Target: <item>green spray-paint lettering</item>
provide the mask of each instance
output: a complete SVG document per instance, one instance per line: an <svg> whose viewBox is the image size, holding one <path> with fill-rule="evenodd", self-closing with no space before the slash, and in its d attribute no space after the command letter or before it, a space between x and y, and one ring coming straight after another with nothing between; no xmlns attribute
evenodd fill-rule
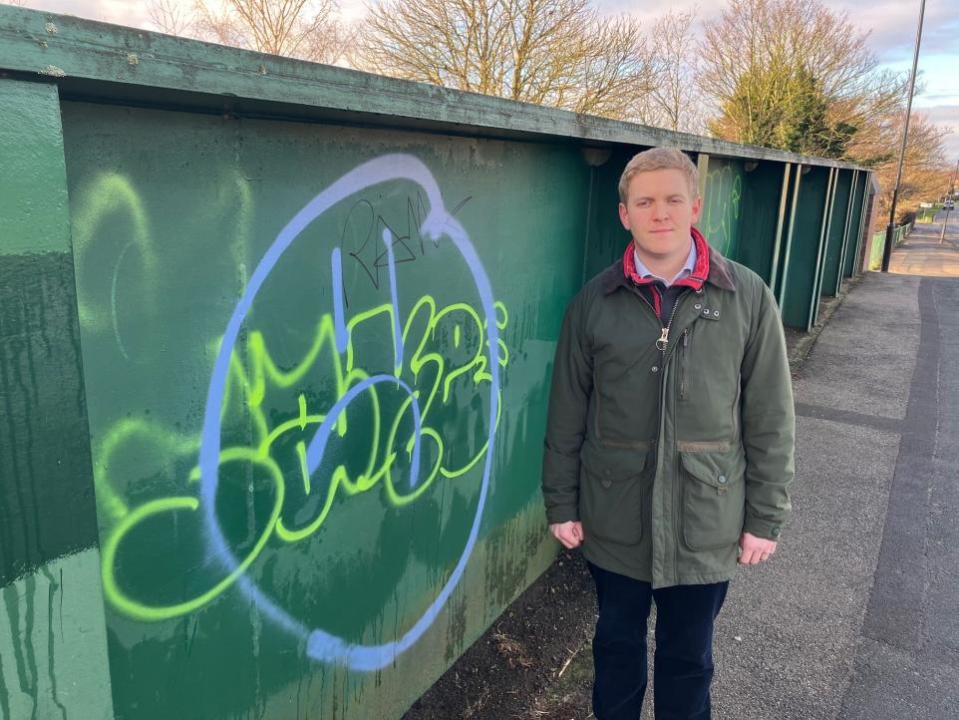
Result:
<svg viewBox="0 0 959 720"><path fill-rule="evenodd" d="M116 276L132 248L136 248L143 266L143 278L148 279L156 272L157 258L152 242L148 214L138 193L127 178L115 173L104 173L95 180L77 205L80 209L72 218L73 237L76 250L76 267L77 277L82 279L88 276L87 267L100 224L106 218L115 214L126 213L130 218L132 236L116 256L114 277L109 298L103 297L82 301L86 294L81 292L78 307L81 324L85 327L98 330L105 329L108 319L112 318L113 330L122 354L127 355L116 324ZM155 302L155 292L149 282L141 288L140 302Z"/></svg>
<svg viewBox="0 0 959 720"><path fill-rule="evenodd" d="M708 171L703 202L702 217L698 225L711 244L724 254L733 255L737 249L737 233L740 216L743 176L741 170L731 163ZM709 163L718 162L711 159Z"/></svg>
<svg viewBox="0 0 959 720"><path fill-rule="evenodd" d="M485 325L478 312L468 303L459 302L440 307L432 296L424 295L414 304L405 321L402 334L403 347L410 349L409 359L397 370L397 378L405 371L413 378L417 401L422 398L420 435L434 441L436 461L424 480L409 490L400 489L394 474L399 454L396 445L409 456L416 438L400 435L414 398L407 397L389 418L384 418L379 386L370 386L365 392L369 399L369 455L364 469L353 477L343 463L336 466L322 490L316 489L307 471L304 441L295 443L298 477L286 478L275 455L278 441L291 433L302 433L309 427L321 425L327 415L320 409L309 410L307 396L297 393L297 414L272 426L264 404L270 390L291 390L306 379L332 378L335 389L331 405L371 374L360 359L353 337L363 328L380 322L389 329L394 321L394 306L389 302L355 314L347 323L348 343L343 354L337 352L333 314L322 315L311 344L295 367L283 371L274 360L260 331L251 332L243 353L239 349L232 355L223 413L234 411L248 421L253 433L249 445L225 447L220 454L220 466L243 462L259 468L258 479L268 478L273 494L270 515L237 567L204 590L175 603L154 604L125 590L117 576L118 555L127 539L146 523L168 514L195 514L201 503L195 494L181 494L152 499L131 510L118 495L111 472L112 460L127 444L149 440L162 452L181 457L196 454L197 438L173 432L154 422L128 418L115 425L100 446L98 497L115 523L104 541L101 571L106 598L120 612L139 621L159 621L192 613L224 593L248 570L273 537L280 543L294 543L313 536L326 523L337 497L370 492L382 483L384 499L394 507L405 507L424 495L440 476L450 481L467 474L486 454L488 441L465 461L455 462L449 457L442 427L430 425L437 407L450 405L457 380L474 389L491 382L485 345ZM315 490L323 493L320 509L310 522L296 528L286 521L287 480L301 484L305 499ZM464 362L454 363L430 343L449 339L453 338L452 348L460 351L471 339L475 346ZM508 326L508 313L504 303L496 302L497 326L501 332ZM346 438L351 422L345 412L336 420L339 438ZM497 354L500 365L506 368L510 353L501 338ZM195 465L186 478L190 487L199 480L199 469Z"/></svg>

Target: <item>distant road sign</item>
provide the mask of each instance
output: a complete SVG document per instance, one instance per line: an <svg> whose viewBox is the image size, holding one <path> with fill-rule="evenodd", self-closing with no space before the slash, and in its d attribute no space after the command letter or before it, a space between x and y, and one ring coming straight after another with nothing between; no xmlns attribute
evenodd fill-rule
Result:
<svg viewBox="0 0 959 720"><path fill-rule="evenodd" d="M920 208L924 208L924 209L933 207L933 203L925 202L921 202L919 205Z"/></svg>

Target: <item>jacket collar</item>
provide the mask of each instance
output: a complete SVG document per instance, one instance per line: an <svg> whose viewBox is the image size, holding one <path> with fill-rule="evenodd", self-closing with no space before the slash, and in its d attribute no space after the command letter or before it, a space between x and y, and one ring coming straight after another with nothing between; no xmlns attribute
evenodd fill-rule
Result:
<svg viewBox="0 0 959 720"><path fill-rule="evenodd" d="M698 291L706 281L721 289L734 292L736 288L729 261L707 243L706 239L696 228L692 228L692 237L697 249L697 263L692 275L678 282L677 285L689 285ZM619 287L634 287L651 283L651 280L637 277L632 259L632 241L627 247L622 260L617 261L601 273L601 286L605 294L610 294Z"/></svg>

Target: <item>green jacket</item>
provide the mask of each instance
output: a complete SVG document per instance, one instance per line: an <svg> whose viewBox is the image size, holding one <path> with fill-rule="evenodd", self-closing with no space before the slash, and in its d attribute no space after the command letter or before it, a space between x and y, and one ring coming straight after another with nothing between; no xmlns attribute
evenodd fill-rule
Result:
<svg viewBox="0 0 959 720"><path fill-rule="evenodd" d="M624 273L622 261L614 264L591 280L568 306L557 348L550 395L542 486L549 524L581 519L586 537L581 550L587 559L605 569L652 583L653 587L721 582L735 575L739 537L744 530L763 538L777 540L791 510L788 489L794 474L794 406L783 331L774 296L755 273L709 249L709 274L698 289L689 289L678 298L665 349L657 348L663 327L646 298Z"/></svg>

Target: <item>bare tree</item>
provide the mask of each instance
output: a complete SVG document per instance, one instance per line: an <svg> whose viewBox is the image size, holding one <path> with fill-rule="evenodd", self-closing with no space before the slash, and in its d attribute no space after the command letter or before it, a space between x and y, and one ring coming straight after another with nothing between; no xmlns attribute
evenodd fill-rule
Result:
<svg viewBox="0 0 959 720"><path fill-rule="evenodd" d="M334 62L343 53L342 39L337 20L337 4L332 0L225 0L217 7L209 0L197 0L197 16L201 31L223 43L267 53L327 63Z"/></svg>
<svg viewBox="0 0 959 720"><path fill-rule="evenodd" d="M194 37L230 46L317 62L334 63L342 58L353 38L353 33L340 21L336 0L197 0L191 9L173 0L148 0L148 12L152 24L162 32L173 35Z"/></svg>
<svg viewBox="0 0 959 720"><path fill-rule="evenodd" d="M866 46L867 34L858 31L845 14L833 12L816 0L730 0L721 17L707 24L700 49L701 66L698 78L701 90L717 104L722 113L711 125L713 132L727 139L768 144L776 123L800 101L799 94L808 93L810 79L825 102L828 125L854 133L864 131L870 119L896 106L902 94L904 77L877 71L878 61Z"/></svg>
<svg viewBox="0 0 959 720"><path fill-rule="evenodd" d="M625 15L609 18L600 16L587 0L386 0L370 9L353 62L359 67L383 74L485 94L617 118L635 119L654 83L658 67L637 21Z"/></svg>
<svg viewBox="0 0 959 720"><path fill-rule="evenodd" d="M152 24L161 32L169 35L180 36L190 36L194 34L196 20L195 13L187 6L174 0L149 0L147 7L148 16Z"/></svg>
<svg viewBox="0 0 959 720"><path fill-rule="evenodd" d="M948 183L952 165L946 162L944 140L949 131L932 123L923 113L913 113L910 120L909 133L897 206L900 213L916 211L919 202L936 198ZM884 227L887 220L897 173L898 151L901 143L902 127L905 117L905 102L898 112L890 113L883 120L874 136L862 141L854 150L868 158L875 169L881 190L878 198L877 229Z"/></svg>
<svg viewBox="0 0 959 720"><path fill-rule="evenodd" d="M704 133L706 117L704 100L696 83L695 53L697 49L693 29L697 11L680 12L669 10L655 21L652 30L653 53L660 67L657 82L653 85L648 106L649 118L647 123L673 130L697 133Z"/></svg>

